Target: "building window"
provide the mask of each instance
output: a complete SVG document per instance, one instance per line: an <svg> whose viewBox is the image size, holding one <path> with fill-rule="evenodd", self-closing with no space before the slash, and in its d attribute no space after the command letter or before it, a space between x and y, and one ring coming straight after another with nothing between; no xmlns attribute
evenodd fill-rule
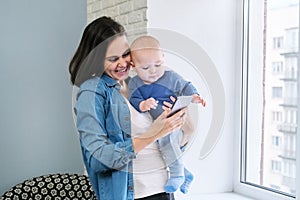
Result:
<svg viewBox="0 0 300 200"><path fill-rule="evenodd" d="M286 0L282 1L262 0L244 0L244 29L243 46L242 97L242 110L241 169L240 180L241 186L246 185L254 190L262 192L267 191L268 194L273 196L266 199L281 199L279 195L283 195L285 199L294 199L299 192L300 188L299 182L296 182L296 173L297 163L299 159L299 148L296 141L300 139L295 136L300 132L296 127L300 127L298 116L300 112L297 92L300 79L297 76L299 66L299 4L300 0ZM261 195L249 194L246 195L252 196L256 199L262 199ZM281 73L279 77L277 73Z"/></svg>
<svg viewBox="0 0 300 200"><path fill-rule="evenodd" d="M282 87L272 87L272 98L282 98Z"/></svg>
<svg viewBox="0 0 300 200"><path fill-rule="evenodd" d="M279 49L283 48L283 37L274 37L273 40L273 49Z"/></svg>
<svg viewBox="0 0 300 200"><path fill-rule="evenodd" d="M284 122L285 122L292 125L298 123L296 122L297 116L297 112L296 110L292 110L286 109L285 114L285 118Z"/></svg>
<svg viewBox="0 0 300 200"><path fill-rule="evenodd" d="M284 137L284 149L286 152L295 154L296 152L296 135L294 134L286 134ZM292 155L289 156L292 160L295 155L292 156Z"/></svg>
<svg viewBox="0 0 300 200"><path fill-rule="evenodd" d="M285 177L296 178L296 165L294 163L286 162L288 163L284 163L283 170L283 175L287 176Z"/></svg>
<svg viewBox="0 0 300 200"><path fill-rule="evenodd" d="M279 136L272 136L272 146L275 147L280 147L281 143L281 137Z"/></svg>
<svg viewBox="0 0 300 200"><path fill-rule="evenodd" d="M275 74L279 74L283 73L283 64L284 63L280 62L275 61L277 62L272 62L272 72Z"/></svg>
<svg viewBox="0 0 300 200"><path fill-rule="evenodd" d="M271 163L271 168L272 172L279 173L281 172L281 162L280 161L272 160Z"/></svg>
<svg viewBox="0 0 300 200"><path fill-rule="evenodd" d="M298 38L299 32L298 34L299 28L297 27L293 27L286 30L286 36L285 41L286 45L285 49L290 52L297 52L298 44Z"/></svg>
<svg viewBox="0 0 300 200"><path fill-rule="evenodd" d="M282 112L278 111L273 111L272 114L272 121L275 122L282 122Z"/></svg>

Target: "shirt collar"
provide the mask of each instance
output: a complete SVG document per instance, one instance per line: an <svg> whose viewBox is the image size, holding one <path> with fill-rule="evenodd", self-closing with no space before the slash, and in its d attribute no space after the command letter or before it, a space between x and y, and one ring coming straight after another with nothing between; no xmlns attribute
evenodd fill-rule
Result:
<svg viewBox="0 0 300 200"><path fill-rule="evenodd" d="M105 73L102 75L102 78L107 86L110 87L115 87L116 89L120 89L120 84L114 79L109 76Z"/></svg>

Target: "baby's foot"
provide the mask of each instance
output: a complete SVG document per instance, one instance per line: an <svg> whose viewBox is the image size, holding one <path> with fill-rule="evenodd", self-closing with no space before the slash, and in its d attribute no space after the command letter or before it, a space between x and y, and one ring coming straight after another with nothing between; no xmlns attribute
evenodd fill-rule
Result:
<svg viewBox="0 0 300 200"><path fill-rule="evenodd" d="M170 177L167 182L165 186L165 191L168 193L172 193L174 192L184 183L185 179L183 176L179 176L177 177Z"/></svg>
<svg viewBox="0 0 300 200"><path fill-rule="evenodd" d="M180 187L180 191L185 194L188 193L189 188L192 181L193 181L194 177L192 173L185 169L185 178L184 182Z"/></svg>

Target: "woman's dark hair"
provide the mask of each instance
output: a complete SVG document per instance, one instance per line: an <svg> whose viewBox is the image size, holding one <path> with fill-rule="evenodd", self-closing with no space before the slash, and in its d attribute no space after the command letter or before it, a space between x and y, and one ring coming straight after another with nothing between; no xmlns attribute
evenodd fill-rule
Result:
<svg viewBox="0 0 300 200"><path fill-rule="evenodd" d="M104 16L97 19L92 22L86 27L84 31L79 45L69 65L69 72L71 76L70 78L73 85L79 86L86 80L96 75L101 75L104 70L104 60L107 48L111 41L116 37L125 34L125 30L123 26L109 17Z"/></svg>

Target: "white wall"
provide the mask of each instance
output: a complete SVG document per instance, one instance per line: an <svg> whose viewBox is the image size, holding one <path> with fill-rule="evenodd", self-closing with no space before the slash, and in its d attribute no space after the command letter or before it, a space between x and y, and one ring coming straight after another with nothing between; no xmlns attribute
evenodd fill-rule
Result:
<svg viewBox="0 0 300 200"><path fill-rule="evenodd" d="M1 93L0 104L0 125L1 129L0 150L0 195L16 184L33 177L50 173L65 172L83 172L83 166L78 138L74 125L72 113L72 89L69 79L68 64L77 46L86 22L86 1L60 0L45 1L35 0L18 1L8 0L1 0L0 5L0 25L1 29L0 46L0 89Z"/></svg>
<svg viewBox="0 0 300 200"><path fill-rule="evenodd" d="M233 0L220 1L216 0L205 1L201 0L190 0L185 2L177 0L150 0L148 3L148 27L166 29L174 31L184 35L196 42L199 46L203 48L214 64L221 78L225 92L225 120L220 139L211 153L203 160L199 159L200 150L203 143L203 137L207 132L207 128L198 128L200 136L195 140L185 156L185 162L189 169L196 175L196 179L191 188L190 194L209 193L215 193L232 191L233 183L233 150L234 120L235 70L236 24L236 2ZM202 113L209 114L208 118L200 114L202 126L206 127L210 120L212 110L209 106L207 110L201 109ZM209 104L210 96L209 85L203 85L202 89L206 95ZM199 77L200 79L204 78L203 82L205 82L205 77ZM175 64L176 62L169 61L170 63ZM191 77L195 76L191 72ZM189 76L184 77L189 79ZM191 69L184 68L191 71Z"/></svg>

